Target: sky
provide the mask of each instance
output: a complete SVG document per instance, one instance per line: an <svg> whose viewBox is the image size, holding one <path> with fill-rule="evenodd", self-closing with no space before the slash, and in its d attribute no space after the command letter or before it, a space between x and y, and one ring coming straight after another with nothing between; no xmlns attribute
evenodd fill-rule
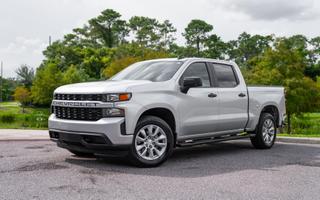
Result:
<svg viewBox="0 0 320 200"><path fill-rule="evenodd" d="M26 64L34 68L38 67L43 59L42 51L47 47L49 35L55 40L62 39L64 34L70 33L73 28L81 27L90 19L97 16L103 10L109 8L113 9L122 14L122 18L127 20L133 16L145 16L158 19L160 22L168 18L178 30L176 35L178 44L184 44L185 42L181 34L189 22L193 19L202 19L214 26L213 32L226 41L237 38L239 34L245 31L251 34L263 34L261 35L274 34L277 36L288 36L296 34L303 34L310 38L320 36L320 1L314 0L201 0L90 0L1 0L0 19L0 58L3 62L4 68L4 77L15 77L15 70L22 64Z"/></svg>

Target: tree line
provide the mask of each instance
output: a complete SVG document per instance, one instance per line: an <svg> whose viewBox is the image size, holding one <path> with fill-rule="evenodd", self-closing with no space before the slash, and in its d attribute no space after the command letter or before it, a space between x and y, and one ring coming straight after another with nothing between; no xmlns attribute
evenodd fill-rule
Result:
<svg viewBox="0 0 320 200"><path fill-rule="evenodd" d="M95 80L107 79L134 62L155 58L172 57L203 57L235 61L240 67L248 83L252 84L275 85L281 85L286 88L287 108L288 115L318 111L320 106L320 88L319 84L320 68L320 37L308 38L302 35L295 35L288 37L277 37L273 35L252 35L245 32L241 33L236 40L224 41L214 33L214 26L202 20L196 19L191 20L182 34L186 42L185 46L176 43L177 30L169 20L162 21L152 18L141 16L134 16L127 20L122 19L121 14L111 9L106 9L98 16L90 20L82 27L73 29L72 33L66 34L63 39L55 41L43 51L45 57L30 84L30 80L21 83L30 96L29 101L36 105L49 106L51 101L53 90L61 85L71 83Z"/></svg>

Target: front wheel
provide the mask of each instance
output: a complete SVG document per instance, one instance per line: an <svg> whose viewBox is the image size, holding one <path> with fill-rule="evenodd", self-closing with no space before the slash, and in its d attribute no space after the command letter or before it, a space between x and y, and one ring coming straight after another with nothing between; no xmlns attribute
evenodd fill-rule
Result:
<svg viewBox="0 0 320 200"><path fill-rule="evenodd" d="M274 145L276 137L276 126L274 117L271 114L267 113L262 113L261 117L260 118L259 123L254 133L254 136L250 138L253 146L258 149L268 149L272 147Z"/></svg>
<svg viewBox="0 0 320 200"><path fill-rule="evenodd" d="M173 147L173 134L171 129L169 125L165 121L158 117L152 116L146 116L142 118L142 119L138 121L129 155L131 161L136 165L144 167L154 167L159 165L166 161L170 155L172 151Z"/></svg>

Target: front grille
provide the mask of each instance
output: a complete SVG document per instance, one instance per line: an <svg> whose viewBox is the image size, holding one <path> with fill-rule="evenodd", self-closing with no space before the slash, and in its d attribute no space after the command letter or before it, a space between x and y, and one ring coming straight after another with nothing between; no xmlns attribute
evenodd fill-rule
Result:
<svg viewBox="0 0 320 200"><path fill-rule="evenodd" d="M63 94L57 93L55 94L54 95L54 100L65 100L82 101L103 101L103 95L101 94Z"/></svg>
<svg viewBox="0 0 320 200"><path fill-rule="evenodd" d="M78 120L92 121L96 121L102 118L103 118L102 108L82 108L70 107L66 107L54 106L53 109L53 111L57 118L63 119Z"/></svg>

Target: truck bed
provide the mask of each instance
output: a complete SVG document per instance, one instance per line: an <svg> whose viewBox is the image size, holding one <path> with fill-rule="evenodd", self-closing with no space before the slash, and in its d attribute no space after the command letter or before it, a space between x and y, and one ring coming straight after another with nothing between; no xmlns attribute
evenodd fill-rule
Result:
<svg viewBox="0 0 320 200"><path fill-rule="evenodd" d="M249 100L248 101L248 113L249 117L246 129L250 130L254 130L257 123L258 122L261 111L265 106L266 105L272 105L276 107L278 109L279 115L278 125L280 126L285 116L285 100L284 87L274 86L248 86L247 88Z"/></svg>

